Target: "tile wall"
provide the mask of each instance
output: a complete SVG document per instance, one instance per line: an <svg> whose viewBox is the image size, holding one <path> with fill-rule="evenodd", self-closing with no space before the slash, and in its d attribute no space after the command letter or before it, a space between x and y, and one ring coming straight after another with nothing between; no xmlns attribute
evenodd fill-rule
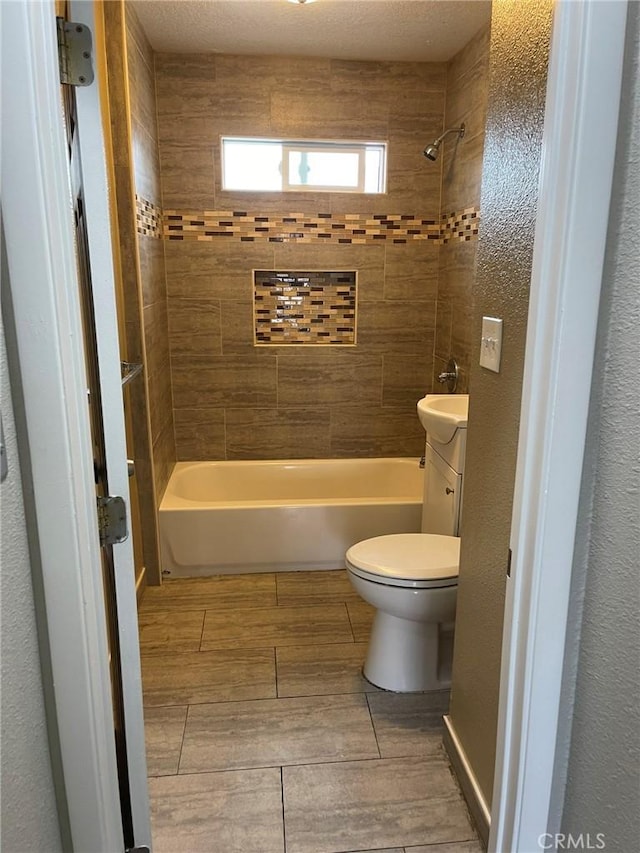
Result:
<svg viewBox="0 0 640 853"><path fill-rule="evenodd" d="M455 222L457 211L466 210L478 211L480 207L480 194L485 127L487 108L490 29L487 25L448 64L445 127L455 127L465 123L465 134L462 140L452 134L443 145L442 201L441 206L443 223L449 217ZM434 375L445 369L447 360L454 356L460 368L459 392L469 391L469 370L472 353L478 353L478 343L472 339L472 310L477 240L449 239L442 245L439 257L438 290L434 361Z"/></svg>
<svg viewBox="0 0 640 853"><path fill-rule="evenodd" d="M428 164L421 154L426 142L442 132L445 107L446 64L366 63L309 58L191 55L155 55L156 82L167 279L169 339L177 457L181 459L420 455L425 437L415 415L415 401L431 389L440 244L440 163ZM221 190L218 141L223 134L276 137L381 139L389 141L388 194L376 196L330 193L232 193ZM252 270L358 270L358 340L354 347L253 347L252 274ZM350 244L336 227L326 244L296 236L314 217L337 225L370 220L377 233L351 234ZM205 214L218 218L207 227L214 233L232 227L234 213L248 220L236 234L205 234ZM437 239L419 239L396 230L418 220L426 235L430 226ZM275 230L251 235L248 229L256 217L266 217ZM181 222L202 222L199 234L176 233L177 216Z"/></svg>
<svg viewBox="0 0 640 853"><path fill-rule="evenodd" d="M138 245L146 358L145 365L147 375L156 501L160 500L176 459L174 433L165 262L158 211L162 208L158 143L155 86L154 53L140 25L132 3L126 2L127 48L133 167L138 219Z"/></svg>
<svg viewBox="0 0 640 853"><path fill-rule="evenodd" d="M141 242L138 230L131 127L131 113L141 114L142 95L152 79L147 42L129 5L122 2L111 2L101 7L104 18L105 38L108 48L106 57L110 128L107 143L108 162L113 171L113 218L118 230L118 238L115 242L116 277L119 306L121 359L135 364L146 362L146 349L141 269L139 250ZM146 569L146 579L151 583L160 583L160 572L157 528L154 450L150 417L150 388L144 374L140 374L122 389L127 431L127 454L135 462L135 475L130 482L134 531L134 551L136 558L136 577L143 585L142 568ZM137 81L130 89L128 83L129 68ZM153 198L153 188L146 182L142 190ZM146 78L140 71L146 68Z"/></svg>

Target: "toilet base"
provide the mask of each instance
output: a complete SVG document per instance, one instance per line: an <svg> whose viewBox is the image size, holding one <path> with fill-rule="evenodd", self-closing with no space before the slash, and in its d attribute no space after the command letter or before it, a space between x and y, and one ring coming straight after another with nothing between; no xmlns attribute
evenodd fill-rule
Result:
<svg viewBox="0 0 640 853"><path fill-rule="evenodd" d="M374 685L383 689L396 692L420 692L446 689L450 687L451 656L451 642L441 642L441 627L436 623L418 622L400 618L378 610L374 618L363 674Z"/></svg>

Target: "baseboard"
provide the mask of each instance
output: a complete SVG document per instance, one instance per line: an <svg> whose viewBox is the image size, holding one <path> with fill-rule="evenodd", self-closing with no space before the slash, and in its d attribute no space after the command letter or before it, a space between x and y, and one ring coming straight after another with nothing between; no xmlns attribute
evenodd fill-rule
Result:
<svg viewBox="0 0 640 853"><path fill-rule="evenodd" d="M136 598L138 603L139 603L144 589L146 585L146 566L143 566L140 573L136 579Z"/></svg>
<svg viewBox="0 0 640 853"><path fill-rule="evenodd" d="M480 836L486 849L489 837L491 814L464 750L456 733L450 717L445 714L444 719L445 727L443 742L470 812Z"/></svg>

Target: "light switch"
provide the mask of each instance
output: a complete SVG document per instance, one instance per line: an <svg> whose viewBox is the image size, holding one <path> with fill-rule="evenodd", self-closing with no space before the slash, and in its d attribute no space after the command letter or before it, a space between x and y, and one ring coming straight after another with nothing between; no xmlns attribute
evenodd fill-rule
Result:
<svg viewBox="0 0 640 853"><path fill-rule="evenodd" d="M484 316L482 323L482 332L480 358L480 366L484 367L495 372L499 372L500 368L501 349L502 341L502 329L503 323L502 319Z"/></svg>

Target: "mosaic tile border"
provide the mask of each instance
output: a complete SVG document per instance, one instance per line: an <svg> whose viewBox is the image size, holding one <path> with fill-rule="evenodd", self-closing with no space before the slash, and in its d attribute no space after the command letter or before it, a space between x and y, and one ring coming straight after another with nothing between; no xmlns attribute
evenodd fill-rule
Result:
<svg viewBox="0 0 640 853"><path fill-rule="evenodd" d="M254 346L306 345L311 346L354 346L356 340L357 272L353 270L327 271L305 270L288 271L276 270L253 270L254 312Z"/></svg>
<svg viewBox="0 0 640 853"><path fill-rule="evenodd" d="M446 244L453 241L467 242L478 239L479 227L479 213L478 209L474 207L469 207L460 212L454 212L449 215L443 214L440 227L441 243Z"/></svg>
<svg viewBox="0 0 640 853"><path fill-rule="evenodd" d="M270 242L368 244L382 242L405 243L411 240L432 240L437 242L440 238L440 225L434 220L423 219L414 215L327 214L309 215L298 213L282 215L252 215L245 211L210 211L196 212L165 211L163 235L168 240L194 240L225 238L235 238L247 242L266 240Z"/></svg>
<svg viewBox="0 0 640 853"><path fill-rule="evenodd" d="M277 243L372 245L384 242L403 244L415 241L427 241L440 245L455 241L466 242L478 239L479 209L472 207L442 215L440 222L423 218L415 214L341 214L321 213L314 215L299 213L260 215L242 211L196 211L162 210L140 196L136 196L136 219L138 233L167 240L188 241L211 241L222 239L244 242L267 241Z"/></svg>
<svg viewBox="0 0 640 853"><path fill-rule="evenodd" d="M163 214L162 209L157 206L148 200L136 194L136 228L138 233L146 236L150 236L158 239L162 239L162 230Z"/></svg>

